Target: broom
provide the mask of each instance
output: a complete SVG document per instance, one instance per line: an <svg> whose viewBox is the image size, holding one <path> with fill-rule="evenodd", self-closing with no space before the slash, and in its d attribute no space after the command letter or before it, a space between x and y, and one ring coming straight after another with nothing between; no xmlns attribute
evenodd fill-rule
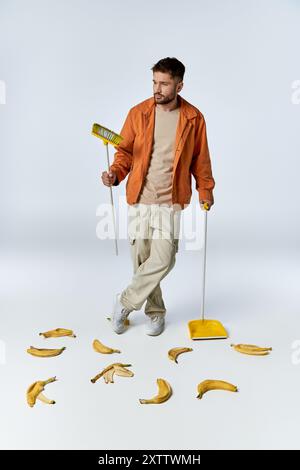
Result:
<svg viewBox="0 0 300 470"><path fill-rule="evenodd" d="M108 144L111 144L115 146L119 145L123 138L123 137L108 129L100 124L94 123L92 129L92 135L93 135L101 139L106 147L107 162L108 170L109 172L110 163L109 159L109 155ZM110 185L110 196L112 208L113 222L115 238L115 245L116 255L118 255L118 249L116 231L116 226L114 206L113 199L112 187Z"/></svg>

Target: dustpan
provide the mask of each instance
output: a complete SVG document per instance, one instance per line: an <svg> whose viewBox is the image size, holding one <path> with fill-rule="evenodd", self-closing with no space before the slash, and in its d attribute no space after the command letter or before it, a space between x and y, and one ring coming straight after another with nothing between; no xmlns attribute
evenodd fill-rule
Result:
<svg viewBox="0 0 300 470"><path fill-rule="evenodd" d="M203 265L202 288L201 317L201 318L196 320L192 320L188 322L188 326L189 332L191 339L195 340L214 339L224 339L228 337L227 332L221 322L217 320L211 319L205 319L204 314L205 288L206 257L207 225L207 212L209 208L208 204L204 202L204 236L203 259Z"/></svg>

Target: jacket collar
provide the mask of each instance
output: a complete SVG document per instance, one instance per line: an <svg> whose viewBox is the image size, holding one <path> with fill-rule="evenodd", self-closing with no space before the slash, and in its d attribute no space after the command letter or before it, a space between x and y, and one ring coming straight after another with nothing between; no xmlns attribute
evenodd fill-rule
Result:
<svg viewBox="0 0 300 470"><path fill-rule="evenodd" d="M196 117L197 113L194 107L178 94L177 97L179 106L180 106L182 112L186 117L188 119L192 119ZM142 107L142 111L144 115L150 114L155 106L155 101L154 97L151 97L143 102Z"/></svg>

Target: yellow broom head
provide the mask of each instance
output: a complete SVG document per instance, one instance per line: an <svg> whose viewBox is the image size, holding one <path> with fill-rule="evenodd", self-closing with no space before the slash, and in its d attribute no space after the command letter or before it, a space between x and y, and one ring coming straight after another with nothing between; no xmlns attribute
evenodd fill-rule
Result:
<svg viewBox="0 0 300 470"><path fill-rule="evenodd" d="M107 128L99 124L95 123L94 122L92 129L92 135L93 135L103 140L104 144L106 145L109 143L113 145L119 145L120 143L123 139L123 137L119 135Z"/></svg>

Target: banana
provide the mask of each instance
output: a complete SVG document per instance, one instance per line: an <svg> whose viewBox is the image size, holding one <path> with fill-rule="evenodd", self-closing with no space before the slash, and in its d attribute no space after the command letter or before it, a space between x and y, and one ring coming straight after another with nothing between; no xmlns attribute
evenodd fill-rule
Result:
<svg viewBox="0 0 300 470"><path fill-rule="evenodd" d="M114 383L114 382L113 378L114 374L121 376L127 377L131 377L135 374L134 373L126 368L131 366L131 364L113 363L112 363L101 371L101 372L91 379L91 382L94 383L100 378L103 377L106 384L107 383Z"/></svg>
<svg viewBox="0 0 300 470"><path fill-rule="evenodd" d="M43 392L46 385L53 382L57 380L55 375L54 376L45 381L37 381L30 385L26 393L27 398L27 402L30 407L33 407L35 404L37 399L49 404L53 404L56 403L52 400L47 399L42 393Z"/></svg>
<svg viewBox="0 0 300 470"><path fill-rule="evenodd" d="M263 347L255 346L257 345L245 344L231 344L231 348L232 347L237 351L244 354L260 356L268 355L272 348Z"/></svg>
<svg viewBox="0 0 300 470"><path fill-rule="evenodd" d="M192 348L182 347L177 347L179 348L174 348L169 350L168 353L168 357L169 359L174 361L177 363L178 363L177 358L180 354L187 352L193 351L193 349Z"/></svg>
<svg viewBox="0 0 300 470"><path fill-rule="evenodd" d="M148 399L139 399L140 404L160 404L166 401L171 397L172 393L172 389L169 383L165 380L161 378L157 379L158 390L158 394L153 397L154 398Z"/></svg>
<svg viewBox="0 0 300 470"><path fill-rule="evenodd" d="M121 351L117 349L115 349L108 347L103 344L97 339L96 338L93 342L93 347L96 352L104 354L121 353Z"/></svg>
<svg viewBox="0 0 300 470"><path fill-rule="evenodd" d="M227 382L220 380L205 380L198 384L198 393L197 398L201 399L204 393L211 390L224 390L233 392L237 392L238 390L236 386L228 382Z"/></svg>
<svg viewBox="0 0 300 470"><path fill-rule="evenodd" d="M69 336L76 338L76 336L73 332L72 330L60 328L56 328L56 329L48 331L41 333L39 333L40 336L44 335L44 338Z"/></svg>
<svg viewBox="0 0 300 470"><path fill-rule="evenodd" d="M59 349L39 349L32 346L30 346L30 348L26 351L30 354L37 357L53 357L61 354L61 353L67 348L63 347Z"/></svg>
<svg viewBox="0 0 300 470"><path fill-rule="evenodd" d="M124 324L127 326L131 325L130 324L130 320L127 318L126 317ZM111 317L107 317L107 320L111 321Z"/></svg>

